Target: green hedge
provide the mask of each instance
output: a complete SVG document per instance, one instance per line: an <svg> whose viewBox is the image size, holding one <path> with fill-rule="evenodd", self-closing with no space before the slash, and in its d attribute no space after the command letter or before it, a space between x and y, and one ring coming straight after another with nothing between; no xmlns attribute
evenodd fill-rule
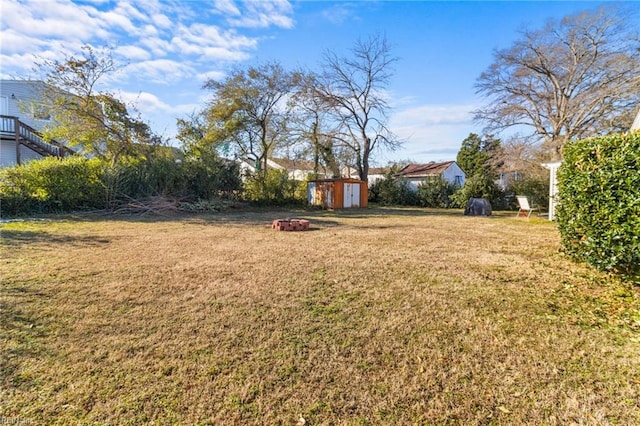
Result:
<svg viewBox="0 0 640 426"><path fill-rule="evenodd" d="M76 156L63 159L50 157L35 161L31 161L21 166L5 168L0 170L0 209L3 216L13 216L22 214L45 213L53 213L74 210L80 210L104 208L106 201L103 179L104 170L102 162L97 159L88 159Z"/></svg>
<svg viewBox="0 0 640 426"><path fill-rule="evenodd" d="M640 131L621 134L615 134L568 143L563 151L564 161L558 172L559 204L555 213L565 251L575 258L587 262L600 270L613 272L637 280L640 275Z"/></svg>

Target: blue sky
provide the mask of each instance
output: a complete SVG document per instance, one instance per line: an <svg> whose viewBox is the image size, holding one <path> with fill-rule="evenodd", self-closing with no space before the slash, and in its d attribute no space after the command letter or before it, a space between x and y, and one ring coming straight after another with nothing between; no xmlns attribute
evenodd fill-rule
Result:
<svg viewBox="0 0 640 426"><path fill-rule="evenodd" d="M231 0L203 1L197 0L183 1L143 0L123 1L1 0L0 74L2 78L40 78L33 70L35 56L52 59L78 51L82 45L113 46L116 59L126 65L119 74L104 82L105 87L136 106L155 131L169 138L175 134L175 120L203 107L210 95L200 87L207 78L221 78L233 66L244 66L275 60L288 68L301 67L318 70L323 53L330 50L342 55L360 38L381 34L385 35L396 58L394 77L388 89L392 109L388 126L406 142L398 152L378 152L375 159L379 166L397 160L423 162L455 159L462 141L470 132L481 133L481 125L473 122L471 112L483 102L474 89L475 79L491 64L493 49L510 47L523 28L540 28L548 19L598 7L600 2L533 2L523 1L501 2L473 1L445 2L415 1L290 1L283 0L243 2ZM630 2L623 5L631 10L640 10L640 3Z"/></svg>

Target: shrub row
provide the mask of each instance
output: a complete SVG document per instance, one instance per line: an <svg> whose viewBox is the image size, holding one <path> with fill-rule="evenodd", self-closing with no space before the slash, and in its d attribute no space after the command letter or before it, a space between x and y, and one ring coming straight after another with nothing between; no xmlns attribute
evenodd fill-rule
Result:
<svg viewBox="0 0 640 426"><path fill-rule="evenodd" d="M416 190L410 187L406 181L397 178L390 174L372 185L369 192L369 201L378 203L382 205L405 205L438 208L464 208L470 198L487 198L494 209L509 209L517 208L513 201L515 194L523 194L529 196L536 205L544 206L548 205L548 182L533 178L523 179L512 184L507 192L501 190L496 184L493 179L484 174L478 174L467 179L464 186L460 187L441 178L426 179Z"/></svg>
<svg viewBox="0 0 640 426"><path fill-rule="evenodd" d="M83 157L74 156L62 159L51 157L0 170L0 209L3 216L13 216L46 213L55 213L81 210L110 208L128 200L160 195L170 197L193 199L208 199L226 196L238 191L241 185L238 169L235 164L227 164L218 159L178 162L170 158L130 159L113 166L98 159L87 159Z"/></svg>

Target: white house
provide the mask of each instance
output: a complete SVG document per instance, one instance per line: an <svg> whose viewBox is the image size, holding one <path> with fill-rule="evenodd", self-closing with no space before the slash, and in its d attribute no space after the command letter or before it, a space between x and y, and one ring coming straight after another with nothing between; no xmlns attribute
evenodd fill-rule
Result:
<svg viewBox="0 0 640 426"><path fill-rule="evenodd" d="M463 170L459 167L455 161L449 161L440 163L432 162L425 164L409 164L397 173L395 176L408 182L409 186L415 190L428 179L433 178L440 177L452 184L455 184L461 187L465 184L466 176Z"/></svg>
<svg viewBox="0 0 640 426"><path fill-rule="evenodd" d="M267 168L274 170L286 170L289 178L296 180L303 181L307 179L307 177L314 174L314 166L313 162L302 160L293 160L281 158L269 158L267 161ZM242 176L248 173L253 173L257 171L255 162L247 159L237 159ZM325 170L321 169L318 174L322 178L327 177L327 174Z"/></svg>
<svg viewBox="0 0 640 426"><path fill-rule="evenodd" d="M52 122L50 117L46 115L45 110L40 103L41 93L45 86L45 82L34 80L4 80L0 81L0 167L5 167L48 156L64 156L73 152L56 141L45 142L41 137L39 132Z"/></svg>

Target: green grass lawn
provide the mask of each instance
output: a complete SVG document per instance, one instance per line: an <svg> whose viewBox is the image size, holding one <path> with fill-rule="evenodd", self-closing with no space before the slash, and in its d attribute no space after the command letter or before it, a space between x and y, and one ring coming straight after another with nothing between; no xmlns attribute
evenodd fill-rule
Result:
<svg viewBox="0 0 640 426"><path fill-rule="evenodd" d="M511 211L488 218L464 217L460 211L373 208L340 212L306 211L240 211L218 215L157 218L87 216L3 224L1 229L0 346L0 418L37 424L304 424L378 425L383 424L640 424L640 289L570 261L561 252L556 225L541 219L517 219ZM271 220L289 216L310 219L311 231L279 232L270 229Z"/></svg>

